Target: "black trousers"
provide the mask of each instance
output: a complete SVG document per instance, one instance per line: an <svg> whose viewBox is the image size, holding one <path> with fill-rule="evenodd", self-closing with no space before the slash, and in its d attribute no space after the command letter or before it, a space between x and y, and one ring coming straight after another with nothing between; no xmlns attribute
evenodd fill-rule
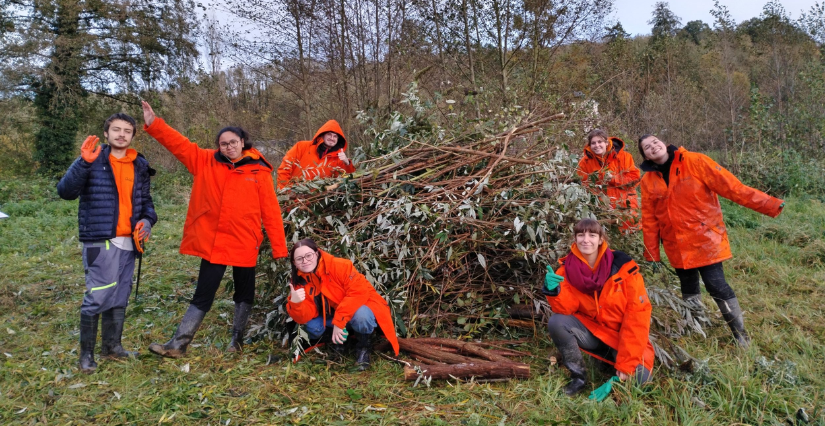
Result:
<svg viewBox="0 0 825 426"><path fill-rule="evenodd" d="M226 265L213 264L202 258L199 273L197 286L193 297L190 303L202 311L207 312L211 309L215 296L227 267ZM253 305L255 292L255 267L241 267L233 266L234 293L233 299L236 303L245 302Z"/></svg>
<svg viewBox="0 0 825 426"><path fill-rule="evenodd" d="M706 288L711 296L717 301L725 301L736 297L734 292L725 279L722 261L718 263L691 269L675 269L680 281L683 296L700 294L700 276Z"/></svg>

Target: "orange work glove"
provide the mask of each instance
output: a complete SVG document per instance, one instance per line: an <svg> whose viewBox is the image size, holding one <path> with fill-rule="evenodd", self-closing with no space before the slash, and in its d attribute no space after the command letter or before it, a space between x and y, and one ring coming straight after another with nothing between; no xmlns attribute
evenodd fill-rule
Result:
<svg viewBox="0 0 825 426"><path fill-rule="evenodd" d="M99 141L99 137L93 135L92 136L88 136L81 146L81 158L88 163L93 163L97 158L100 153L102 146L97 146L96 150L95 147Z"/></svg>

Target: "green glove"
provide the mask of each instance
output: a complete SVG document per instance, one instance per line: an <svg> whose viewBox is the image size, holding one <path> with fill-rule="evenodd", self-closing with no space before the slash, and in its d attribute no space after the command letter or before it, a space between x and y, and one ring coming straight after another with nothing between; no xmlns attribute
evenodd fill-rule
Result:
<svg viewBox="0 0 825 426"><path fill-rule="evenodd" d="M613 382L619 382L620 380L618 376L613 376L606 382L602 385L596 389L590 394L589 399L594 400L601 402L608 397L612 390L612 386Z"/></svg>
<svg viewBox="0 0 825 426"><path fill-rule="evenodd" d="M660 261L655 261L650 263L654 273L658 273L662 271L664 268L664 264Z"/></svg>
<svg viewBox="0 0 825 426"><path fill-rule="evenodd" d="M564 277L556 274L553 270L551 266L547 266L548 271L545 277L545 288L549 291L554 291L564 279Z"/></svg>

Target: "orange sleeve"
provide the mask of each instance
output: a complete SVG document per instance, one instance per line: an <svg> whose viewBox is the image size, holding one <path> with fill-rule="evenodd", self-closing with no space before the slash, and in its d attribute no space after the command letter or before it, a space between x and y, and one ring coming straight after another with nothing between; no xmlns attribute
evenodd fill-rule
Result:
<svg viewBox="0 0 825 426"><path fill-rule="evenodd" d="M293 303L288 296L286 307L287 312L294 321L299 324L305 324L319 315L315 301L313 297L307 294L305 299L301 302L297 303Z"/></svg>
<svg viewBox="0 0 825 426"><path fill-rule="evenodd" d="M268 172L263 174L259 180L259 197L261 209L262 220L271 244L272 250L272 255L274 259L284 258L288 256L287 248L281 211L273 185L271 174Z"/></svg>
<svg viewBox="0 0 825 426"><path fill-rule="evenodd" d="M212 151L201 148L170 126L162 119L158 117L152 122L151 126L144 125L144 130L174 155L178 160L182 162L189 172L194 175L197 175L202 165L207 164Z"/></svg>
<svg viewBox="0 0 825 426"><path fill-rule="evenodd" d="M616 369L627 374L632 374L638 365L644 365L644 354L648 344L652 309L638 266L635 262L630 262L623 267L636 270L625 279L625 295L627 299L623 320L619 333L616 362Z"/></svg>
<svg viewBox="0 0 825 426"><path fill-rule="evenodd" d="M636 166L632 156L628 153L624 151L621 151L616 159L618 167L617 171L608 184L615 187L634 188L639 183L641 176L640 170Z"/></svg>
<svg viewBox="0 0 825 426"><path fill-rule="evenodd" d="M547 295L546 297L553 313L565 315L572 315L578 311L579 305L579 301L573 292L572 287L567 280L565 275L565 269L562 265L555 273L561 276L564 276L565 278L560 284L558 290L558 294L554 296Z"/></svg>
<svg viewBox="0 0 825 426"><path fill-rule="evenodd" d="M589 163L584 156L579 162L575 172L581 177L582 185L584 187L589 191L597 195L601 193L594 185L600 185L599 170L590 170ZM592 177L595 173L595 182Z"/></svg>
<svg viewBox="0 0 825 426"><path fill-rule="evenodd" d="M642 224L643 240L645 248L644 253L645 260L657 262L661 260L660 253L660 228L656 214L657 208L656 204L659 202L667 202L664 200L654 200L647 189L648 183L645 181L655 177L651 176L641 181L642 204L641 208L642 214Z"/></svg>
<svg viewBox="0 0 825 426"><path fill-rule="evenodd" d="M704 154L693 153L693 160L691 166L696 169L693 175L698 177L714 192L738 204L771 217L776 217L781 213L783 200L776 198L756 189L742 184L734 175Z"/></svg>
<svg viewBox="0 0 825 426"><path fill-rule="evenodd" d="M300 167L299 162L299 142L292 146L284 156L277 170L277 188L280 190L285 188L289 183L293 175L293 171L295 167Z"/></svg>
<svg viewBox="0 0 825 426"><path fill-rule="evenodd" d="M376 291L361 273L357 271L351 261L344 259L336 258L334 264L334 269L331 274L336 281L344 287L344 297L335 309L335 313L332 323L336 326L343 329L352 318L356 311L362 306L366 304L371 294Z"/></svg>

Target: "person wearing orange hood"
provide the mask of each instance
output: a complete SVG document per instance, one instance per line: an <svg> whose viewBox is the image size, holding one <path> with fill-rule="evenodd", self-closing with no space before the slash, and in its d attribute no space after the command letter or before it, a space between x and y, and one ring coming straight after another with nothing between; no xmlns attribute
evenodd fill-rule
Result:
<svg viewBox="0 0 825 426"><path fill-rule="evenodd" d="M633 377L640 384L649 380L654 361L654 350L649 338L650 321L652 309L639 268L635 261L623 252L609 249L604 228L594 219L583 219L574 226L575 240L568 255L560 259L562 266L555 271L548 265L543 290L553 312L548 324L548 330L552 340L562 355L562 364L570 371L571 379L563 390L567 395L572 396L582 391L586 384L586 371L580 349L600 360L614 366L620 381Z"/></svg>
<svg viewBox="0 0 825 426"><path fill-rule="evenodd" d="M188 308L172 339L165 344L152 343L148 350L164 357L177 358L183 356L211 306L227 266L233 266L235 313L231 341L227 351L241 352L244 332L254 302L256 266L260 247L263 240L261 224L265 227L272 246L272 256L276 259L286 257L287 253L283 222L271 175L273 168L258 150L252 147L248 134L240 127L227 127L219 131L215 143L217 149L200 148L156 116L149 104L142 101L145 122L144 129L183 163L194 178L181 246L180 253L200 257L201 261L196 290Z"/></svg>
<svg viewBox="0 0 825 426"><path fill-rule="evenodd" d="M646 259L658 267L660 260L660 242L664 247L664 251L679 277L683 299L698 309L704 309L700 295L700 276L710 294L714 299L738 344L748 348L750 339L745 329L742 311L735 293L725 279L722 262L732 257L718 194L743 206L772 217L779 216L784 206L783 201L741 183L737 178L706 155L690 152L682 147L669 146L653 135L644 135L639 139L638 148L644 159L641 168L645 173L641 181L642 203L642 227Z"/></svg>
<svg viewBox="0 0 825 426"><path fill-rule="evenodd" d="M642 176L635 164L631 154L625 150L626 144L619 137L610 137L603 129L594 129L588 133L583 155L578 165L577 172L582 179L583 184L591 189L595 193L602 193L595 185L604 188L604 192L608 197L613 208L627 211L629 218L621 224L621 229L626 232L638 231L639 204L636 189Z"/></svg>
<svg viewBox="0 0 825 426"><path fill-rule="evenodd" d="M332 327L331 343L331 353L340 360L343 350L343 344L348 335L348 329L352 330L357 340L355 345L356 359L359 370L366 370L370 364L370 352L372 348L372 334L376 326L380 327L396 354L400 351L389 305L362 274L357 271L350 260L339 258L320 250L312 239L303 239L294 244L290 254L292 269L289 298L286 307L288 314L297 324L304 324L310 339L320 339L327 327Z"/></svg>
<svg viewBox="0 0 825 426"><path fill-rule="evenodd" d="M329 119L316 133L312 140L299 141L286 153L277 171L277 186L279 190L286 188L297 180L312 180L318 178L337 177L342 170L350 174L355 171L354 163L346 156L347 142L343 132L337 121Z"/></svg>

